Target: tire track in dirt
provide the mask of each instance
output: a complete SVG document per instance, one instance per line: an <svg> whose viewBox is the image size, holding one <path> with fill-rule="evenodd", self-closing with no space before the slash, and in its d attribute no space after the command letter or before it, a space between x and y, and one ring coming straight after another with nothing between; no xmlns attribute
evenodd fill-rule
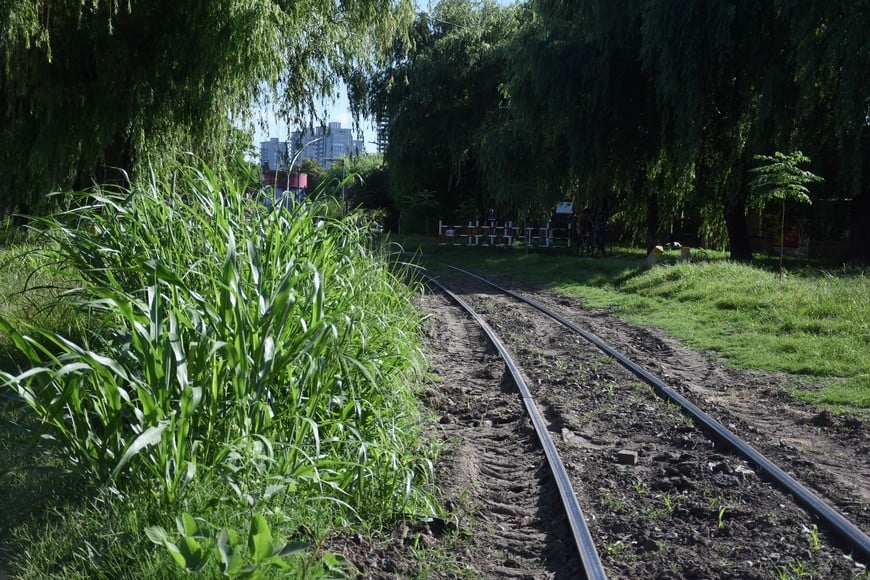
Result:
<svg viewBox="0 0 870 580"><path fill-rule="evenodd" d="M426 392L425 400L438 415L439 435L446 443L445 452L437 467L436 480L448 506L465 517L459 523L460 528L471 532L472 538L469 559L482 576L488 578L573 578L581 567L558 492L535 434L524 412L516 387L502 361L477 325L456 307L437 294L424 297L424 306L430 313L427 329L432 367L441 379Z"/></svg>

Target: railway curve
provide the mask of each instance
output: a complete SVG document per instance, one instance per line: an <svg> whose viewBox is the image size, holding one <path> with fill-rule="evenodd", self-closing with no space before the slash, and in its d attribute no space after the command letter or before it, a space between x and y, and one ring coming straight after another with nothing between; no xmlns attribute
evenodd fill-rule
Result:
<svg viewBox="0 0 870 580"><path fill-rule="evenodd" d="M608 578L760 578L783 577L866 578L866 562L843 551L835 536L784 493L759 476L744 459L711 440L673 406L659 399L627 370L541 314L464 275L443 270L438 278L476 309L500 337L515 359L574 486ZM538 578L578 578L584 575L559 494L509 371L473 320L437 290L422 294L419 307L428 314L425 330L432 379L421 395L424 404L436 415L429 435L442 441L443 451L436 468L436 484L442 501L451 511L451 520L400 531L390 544L351 546L344 556L359 563L363 577L390 578L420 575L421 568L407 547L420 545L450 552L451 566L422 571L427 577ZM788 378L726 368L711 357L688 349L654 329L633 327L601 311L588 311L576 299L502 279L499 283L534 298L570 318L653 371L825 498L865 530L868 522L867 443L863 423L835 415L811 411L778 394Z"/></svg>
<svg viewBox="0 0 870 580"><path fill-rule="evenodd" d="M825 577L848 577L862 574L863 564L836 547L837 542L825 529L823 523L795 506L789 495L774 488L741 458L708 439L666 402L652 402L637 381L598 352L575 357L580 341L555 325L542 322L513 299L499 296L491 289L459 276L442 275L442 279L476 308L516 354L527 380L544 394L539 406L559 444L567 465L587 506L593 535L597 535L603 559L611 577L768 577L779 574L800 574L809 569ZM592 426L597 424L616 425L615 434ZM578 404L582 399L593 400L593 408ZM551 296L557 306L565 301L564 297Z"/></svg>

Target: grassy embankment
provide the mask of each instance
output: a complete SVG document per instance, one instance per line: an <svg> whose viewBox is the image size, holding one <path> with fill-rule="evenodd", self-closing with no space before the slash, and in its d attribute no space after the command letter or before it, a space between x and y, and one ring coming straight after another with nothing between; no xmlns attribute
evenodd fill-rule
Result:
<svg viewBox="0 0 870 580"><path fill-rule="evenodd" d="M520 249L499 249L438 247L432 240L407 239L406 247L421 249L422 261L434 269L450 264L466 267L478 272L508 276L582 298L590 308L607 308L615 315L636 324L659 327L697 349L714 352L734 366L794 374L793 396L814 404L865 418L870 417L870 277L865 270L795 259L788 261L783 275L779 274L774 260L759 259L754 265L730 262L723 253L694 249L689 263L679 262L679 252L667 252L653 269L647 269L642 251L617 249L610 257L592 258L541 251L527 253Z"/></svg>
<svg viewBox="0 0 870 580"><path fill-rule="evenodd" d="M0 577L177 577L180 568L203 569L207 577L261 573L293 577L326 577L343 567L339 559L324 549L325 540L337 530L377 529L401 518L432 514L430 451L421 440L413 388L423 368L419 347L419 315L410 305L412 289L398 281L388 254L373 248L368 230L357 217L331 218L327 202L271 211L247 197L232 176L187 167L170 180L127 191L71 195L73 209L43 223L31 244L0 249L0 526Z"/></svg>

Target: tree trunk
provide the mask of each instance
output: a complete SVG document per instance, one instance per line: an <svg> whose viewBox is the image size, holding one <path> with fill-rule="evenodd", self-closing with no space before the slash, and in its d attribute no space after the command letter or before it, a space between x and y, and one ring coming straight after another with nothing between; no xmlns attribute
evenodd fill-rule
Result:
<svg viewBox="0 0 870 580"><path fill-rule="evenodd" d="M746 208L748 187L748 171L749 163L744 148L739 159L735 160L730 174L727 178L727 186L730 190L729 201L725 209L725 222L729 240L730 260L745 262L751 261L752 256Z"/></svg>
<svg viewBox="0 0 870 580"><path fill-rule="evenodd" d="M658 232L660 219L658 197L655 191L649 191L647 195L646 222L645 221L646 231L646 249L648 255L657 244L658 238Z"/></svg>
<svg viewBox="0 0 870 580"><path fill-rule="evenodd" d="M864 266L870 264L870 192L865 191L854 198L852 202L849 247L849 262L855 265Z"/></svg>
<svg viewBox="0 0 870 580"><path fill-rule="evenodd" d="M745 194L741 193L734 198L726 209L725 215L725 219L729 240L730 259L737 261L742 261L746 262L751 261L752 255L746 216L746 203Z"/></svg>
<svg viewBox="0 0 870 580"><path fill-rule="evenodd" d="M112 184L124 187L128 185L133 172L133 159L130 141L128 137L119 131L115 136L112 142L103 154L103 158L97 161L96 166L92 168L92 174L89 178L92 182L80 184L80 187L90 187L95 182L101 185Z"/></svg>

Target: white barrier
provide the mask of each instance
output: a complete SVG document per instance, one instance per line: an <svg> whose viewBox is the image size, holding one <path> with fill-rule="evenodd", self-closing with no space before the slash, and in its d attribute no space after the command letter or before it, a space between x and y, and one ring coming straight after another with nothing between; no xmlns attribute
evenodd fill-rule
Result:
<svg viewBox="0 0 870 580"><path fill-rule="evenodd" d="M515 225L510 220L499 226L494 220L483 224L477 221L473 222L469 221L467 225L449 225L439 220L438 239L439 245L492 247L508 247L522 245L529 247L557 248L562 247L571 247L572 243L570 228L553 228L549 222L543 227L523 227Z"/></svg>

